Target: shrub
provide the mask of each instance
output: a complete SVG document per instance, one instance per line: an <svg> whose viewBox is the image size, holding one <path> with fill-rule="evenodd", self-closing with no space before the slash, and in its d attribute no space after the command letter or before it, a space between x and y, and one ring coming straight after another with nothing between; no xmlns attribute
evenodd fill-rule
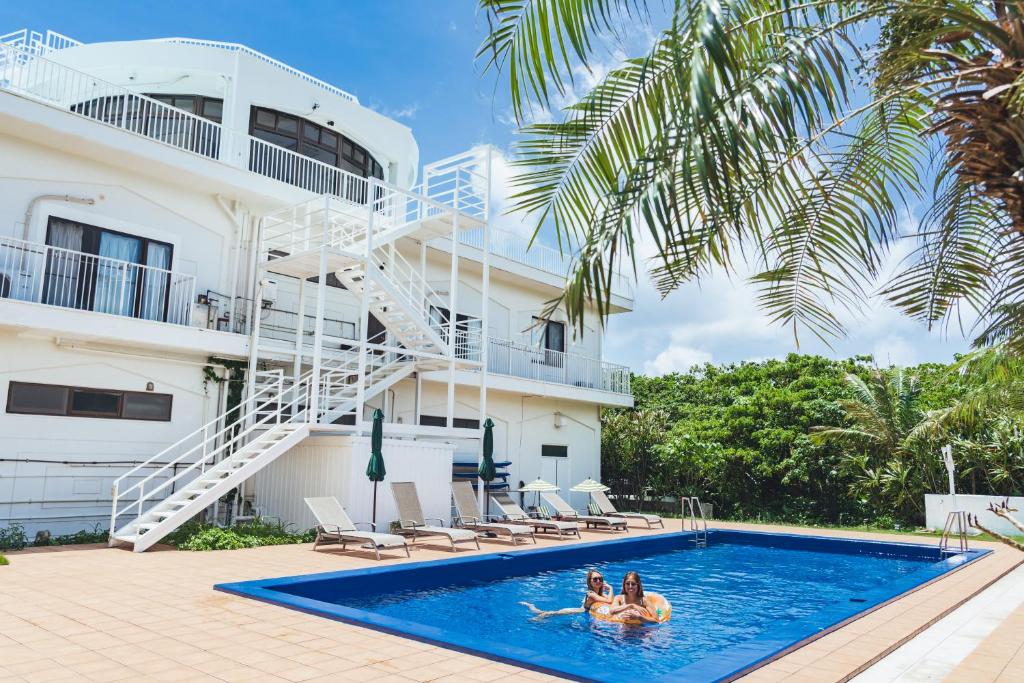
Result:
<svg viewBox="0 0 1024 683"><path fill-rule="evenodd" d="M28 540L24 532L24 527L19 523L13 522L5 529L0 529L0 550L21 550L27 546Z"/></svg>
<svg viewBox="0 0 1024 683"><path fill-rule="evenodd" d="M265 546L304 543L312 542L316 536L312 530L297 534L290 529L291 525L265 522L257 519L252 522L225 529L207 524L193 523L183 526L164 540L177 546L179 550L199 551L218 550L232 550Z"/></svg>
<svg viewBox="0 0 1024 683"><path fill-rule="evenodd" d="M8 565L10 563L9 562L6 557L2 554L0 554L0 566Z"/></svg>

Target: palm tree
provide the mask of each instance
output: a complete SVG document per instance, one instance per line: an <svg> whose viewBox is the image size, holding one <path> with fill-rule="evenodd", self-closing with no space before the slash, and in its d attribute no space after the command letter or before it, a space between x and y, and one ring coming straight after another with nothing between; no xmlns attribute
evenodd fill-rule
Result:
<svg viewBox="0 0 1024 683"><path fill-rule="evenodd" d="M937 490L941 466L934 454L935 436L941 432L932 419L920 406L921 387L917 377L899 369L888 372L873 369L866 380L852 374L846 376L854 397L837 401L847 417L848 426L819 426L811 429L811 440L817 444L832 443L846 447L850 454L847 464L857 475L850 493L870 499L877 508L896 510L902 519L907 519L922 512L924 492Z"/></svg>
<svg viewBox="0 0 1024 683"><path fill-rule="evenodd" d="M828 340L845 332L838 311L856 308L874 293L929 326L950 320L962 304L978 311L977 344L1008 340L1016 350L1024 348L1024 116L1024 0L680 0L648 9L645 0L480 0L491 30L478 53L486 68L503 74L520 124L513 209L551 223L576 262L557 305L564 305L579 328L588 302L597 301L600 315L607 313L612 271L623 262L638 270L637 242L646 234L658 248L650 273L663 294L718 269L752 268L761 307L777 322ZM591 66L606 44L601 37L629 32L637 21L653 22L662 8L668 10L653 47L624 61L549 123L528 123L528 113L566 94L575 74ZM901 234L908 208L922 200L926 206L915 234L916 250L892 279L883 282L885 258Z"/></svg>

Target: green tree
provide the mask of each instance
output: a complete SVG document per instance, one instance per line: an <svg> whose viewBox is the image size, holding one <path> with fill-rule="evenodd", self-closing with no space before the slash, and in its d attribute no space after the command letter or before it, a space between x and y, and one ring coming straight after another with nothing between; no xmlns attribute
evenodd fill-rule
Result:
<svg viewBox="0 0 1024 683"><path fill-rule="evenodd" d="M849 492L866 500L878 509L889 511L901 520L914 520L923 516L924 493L940 492L942 467L937 454L945 433L924 410L921 403L922 386L917 375L898 369L887 372L874 368L865 379L854 374L847 377L853 396L836 402L845 414L845 425L815 426L811 431L811 441L822 444L831 443L841 446L848 455L846 465L855 476Z"/></svg>
<svg viewBox="0 0 1024 683"><path fill-rule="evenodd" d="M663 438L666 422L666 414L658 410L630 410L605 413L602 420L601 443L602 469L604 479L613 484L613 490L620 495L627 495L637 506L637 510L642 509L655 471L656 447Z"/></svg>
<svg viewBox="0 0 1024 683"><path fill-rule="evenodd" d="M979 345L1002 339L1024 347L1024 184L1019 182L1024 150L1024 2L1012 0L677 0L667 6L638 0L480 0L491 29L478 58L505 78L521 128L516 147L520 169L513 209L550 223L577 260L560 299L577 325L592 300L606 313L613 269L622 262L638 269L637 242L646 234L658 249L651 273L663 293L716 270L749 266L764 309L775 322L825 338L844 333L838 311L855 308L878 287L887 252L898 239L909 203L924 200L915 253L880 291L891 304L930 325L947 319L960 304L980 312ZM653 23L659 32L648 52L630 57L549 122L529 123L530 112L551 102L607 48L602 36L626 34L640 21Z"/></svg>

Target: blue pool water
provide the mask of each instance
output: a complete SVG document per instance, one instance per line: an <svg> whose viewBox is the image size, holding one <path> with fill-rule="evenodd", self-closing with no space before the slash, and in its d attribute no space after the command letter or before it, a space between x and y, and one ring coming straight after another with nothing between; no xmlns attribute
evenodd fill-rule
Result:
<svg viewBox="0 0 1024 683"><path fill-rule="evenodd" d="M747 668L751 664L973 559L974 554L941 560L934 547L737 532L714 531L707 548L695 549L686 534L679 534L469 558L288 579L225 585L221 588L474 651L576 677L600 680L649 679L716 680ZM596 621L583 614L536 621L519 602L528 600L544 610L578 606L582 598L585 571L599 568L618 593L625 571L638 570L648 591L663 593L673 604L673 619L660 626L632 627Z"/></svg>

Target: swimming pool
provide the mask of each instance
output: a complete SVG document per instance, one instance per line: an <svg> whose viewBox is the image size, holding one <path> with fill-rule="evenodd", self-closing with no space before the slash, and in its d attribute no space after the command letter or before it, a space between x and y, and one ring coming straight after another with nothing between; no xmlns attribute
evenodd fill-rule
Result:
<svg viewBox="0 0 1024 683"><path fill-rule="evenodd" d="M711 529L707 548L695 548L690 534L670 534L356 570L219 585L215 588L561 675L590 680L664 680L715 681L728 679L802 642L988 553L976 550L942 559L936 546ZM674 604L672 621L658 626L632 627L600 622L581 614L535 622L519 601L529 601L546 610L579 605L586 569L599 568L618 593L623 573L633 568L641 574L646 590L662 593Z"/></svg>

